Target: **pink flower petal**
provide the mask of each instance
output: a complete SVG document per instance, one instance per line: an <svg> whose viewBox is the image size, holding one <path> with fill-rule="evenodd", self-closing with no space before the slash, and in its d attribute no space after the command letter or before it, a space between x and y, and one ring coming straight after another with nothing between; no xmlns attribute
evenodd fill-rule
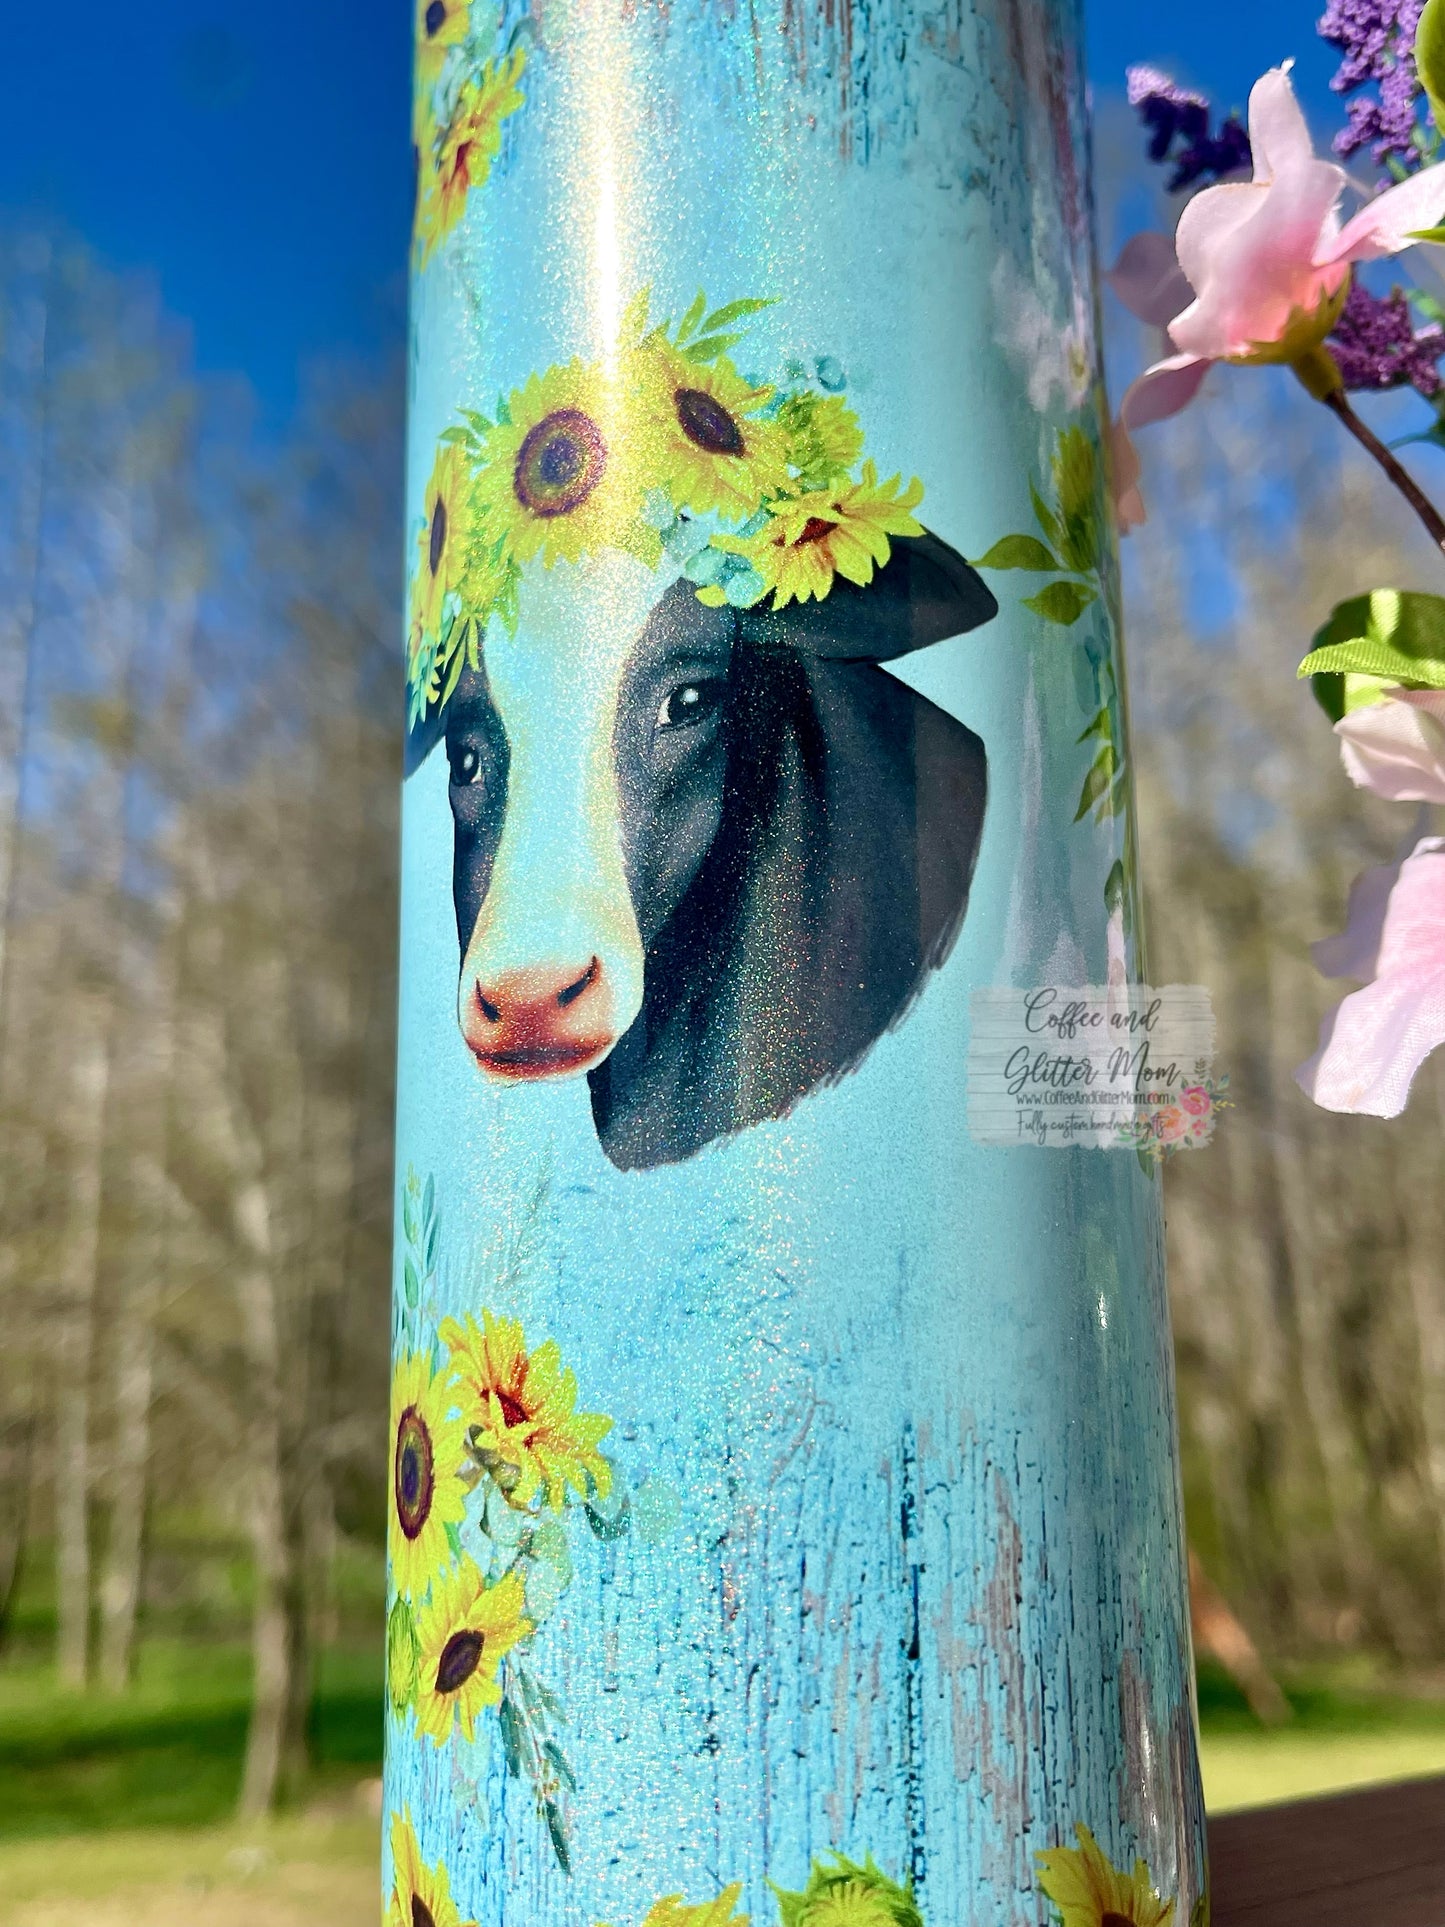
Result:
<svg viewBox="0 0 1445 1927"><path fill-rule="evenodd" d="M1423 839L1402 865L1386 906L1375 981L1349 996L1323 1022L1318 1052L1296 1074L1301 1087L1323 1108L1393 1118L1404 1109L1413 1077L1426 1056L1445 1042L1445 839Z"/></svg>
<svg viewBox="0 0 1445 1927"><path fill-rule="evenodd" d="M1326 977L1367 980L1375 974L1390 894L1399 878L1400 863L1368 867L1354 880L1349 893L1345 930L1312 945L1312 956L1317 969Z"/></svg>
<svg viewBox="0 0 1445 1927"><path fill-rule="evenodd" d="M1216 359L1247 355L1256 347L1277 342L1300 314L1312 314L1337 290L1349 271L1342 263L1316 267L1314 256L1319 236L1337 201L1343 181L1342 171L1330 164L1311 160L1281 168L1251 219L1229 231L1212 247L1204 275L1192 278L1201 297L1169 326L1170 339L1183 351Z"/></svg>
<svg viewBox="0 0 1445 1927"><path fill-rule="evenodd" d="M1162 360L1144 371L1130 386L1123 398L1119 413L1120 424L1129 431L1179 413L1194 398L1210 365L1208 361L1192 355L1181 354Z"/></svg>
<svg viewBox="0 0 1445 1927"><path fill-rule="evenodd" d="M1368 788L1389 800L1445 803L1445 690L1400 691L1347 713L1335 725L1345 771L1357 786Z"/></svg>
<svg viewBox="0 0 1445 1927"><path fill-rule="evenodd" d="M1121 421L1116 419L1108 429L1109 466L1117 524L1121 535L1128 534L1148 520L1140 486L1141 466L1138 454L1131 437Z"/></svg>
<svg viewBox="0 0 1445 1927"><path fill-rule="evenodd" d="M1445 214L1445 164L1436 163L1382 193L1357 212L1318 258L1322 261L1367 261L1394 254L1411 245L1410 234L1437 225Z"/></svg>
<svg viewBox="0 0 1445 1927"><path fill-rule="evenodd" d="M1236 231L1253 218L1264 204L1269 192L1268 185L1235 182L1209 187L1196 194L1184 207L1177 226L1174 243L1180 270L1194 290L1202 292L1209 280L1219 248Z"/></svg>
<svg viewBox="0 0 1445 1927"><path fill-rule="evenodd" d="M1140 320L1162 328L1190 302L1194 292L1176 261L1174 244L1169 237L1156 231L1144 231L1129 238L1112 269L1104 277L1125 307Z"/></svg>
<svg viewBox="0 0 1445 1927"><path fill-rule="evenodd" d="M1267 181L1292 164L1313 156L1313 146L1305 118L1295 98L1289 75L1291 61L1264 74L1252 88L1248 105L1248 125L1256 181Z"/></svg>

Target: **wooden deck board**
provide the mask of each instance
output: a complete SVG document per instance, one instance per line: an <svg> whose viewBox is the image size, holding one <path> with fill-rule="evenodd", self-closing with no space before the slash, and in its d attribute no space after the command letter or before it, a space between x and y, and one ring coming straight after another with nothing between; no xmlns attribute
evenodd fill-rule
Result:
<svg viewBox="0 0 1445 1927"><path fill-rule="evenodd" d="M1209 1824L1214 1927L1445 1927L1445 1777L1409 1782L1222 1816Z"/></svg>

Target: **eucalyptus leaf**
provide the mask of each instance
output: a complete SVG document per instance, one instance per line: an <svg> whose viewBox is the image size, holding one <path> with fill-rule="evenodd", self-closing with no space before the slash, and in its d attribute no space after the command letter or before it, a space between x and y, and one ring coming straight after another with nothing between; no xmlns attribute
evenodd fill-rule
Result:
<svg viewBox="0 0 1445 1927"><path fill-rule="evenodd" d="M1052 551L1042 542L1032 535L1020 533L1003 537L982 556L973 560L973 567L1000 570L1018 569L1041 572L1058 571L1062 566Z"/></svg>
<svg viewBox="0 0 1445 1927"><path fill-rule="evenodd" d="M423 1197L422 1208L424 1221L430 1222L433 1218L435 1211L435 1179L434 1174L429 1174L426 1181Z"/></svg>
<svg viewBox="0 0 1445 1927"><path fill-rule="evenodd" d="M405 1299L408 1307L413 1309L418 1305L420 1291L418 1275L412 1256L408 1253L404 1262L404 1285Z"/></svg>
<svg viewBox="0 0 1445 1927"><path fill-rule="evenodd" d="M1101 707L1076 740L1080 745L1093 736L1097 736L1106 741L1112 742L1112 727L1108 705Z"/></svg>
<svg viewBox="0 0 1445 1927"><path fill-rule="evenodd" d="M639 1538L646 1545L653 1546L663 1543L675 1529L681 1517L681 1501L676 1488L668 1481L654 1476L647 1479L633 1494L633 1515Z"/></svg>
<svg viewBox="0 0 1445 1927"><path fill-rule="evenodd" d="M1093 587L1068 580L1063 580L1049 584L1034 595L1023 598L1023 606L1030 608L1046 620L1060 626L1070 626L1097 597Z"/></svg>

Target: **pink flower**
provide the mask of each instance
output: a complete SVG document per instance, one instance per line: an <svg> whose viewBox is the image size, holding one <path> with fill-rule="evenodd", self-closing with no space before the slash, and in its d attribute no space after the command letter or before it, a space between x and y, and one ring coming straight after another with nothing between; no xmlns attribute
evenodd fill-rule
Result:
<svg viewBox="0 0 1445 1927"><path fill-rule="evenodd" d="M1424 1059L1445 1040L1445 838L1425 838L1400 865L1367 869L1351 889L1346 931L1314 947L1315 962L1325 975L1370 978L1365 987L1349 995L1323 1022L1317 1053L1295 1074L1303 1090L1325 1109L1394 1117L1404 1109L1412 1080Z"/></svg>
<svg viewBox="0 0 1445 1927"><path fill-rule="evenodd" d="M1180 1095L1180 1107L1187 1113L1196 1118L1206 1116L1211 1108L1211 1098L1209 1093L1202 1085L1185 1086Z"/></svg>
<svg viewBox="0 0 1445 1927"><path fill-rule="evenodd" d="M1403 688L1388 690L1381 699L1351 710L1335 724L1345 770L1356 785L1365 787L1390 800L1445 803L1445 690L1407 690Z"/></svg>
<svg viewBox="0 0 1445 1927"><path fill-rule="evenodd" d="M1176 1106L1165 1106L1152 1113L1155 1135L1161 1143L1170 1143L1182 1139L1187 1133L1188 1121L1184 1113Z"/></svg>
<svg viewBox="0 0 1445 1927"><path fill-rule="evenodd" d="M1254 86L1249 101L1249 132L1254 158L1253 180L1215 185L1196 194L1181 213L1173 243L1175 275L1168 274L1164 236L1134 237L1109 279L1122 300L1143 319L1165 326L1175 352L1154 363L1127 389L1118 416L1123 433L1179 412L1194 398L1212 362L1294 364L1314 393L1328 393L1339 378L1329 362L1318 368L1320 349L1347 295L1352 263L1398 253L1445 211L1445 164L1427 167L1372 199L1342 226L1338 209L1347 178L1339 166L1316 156L1285 65L1267 72Z"/></svg>

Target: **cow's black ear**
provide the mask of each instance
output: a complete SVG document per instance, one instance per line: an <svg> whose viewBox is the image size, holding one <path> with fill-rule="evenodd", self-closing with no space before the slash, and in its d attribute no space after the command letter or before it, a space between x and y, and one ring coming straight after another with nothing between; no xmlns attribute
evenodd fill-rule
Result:
<svg viewBox="0 0 1445 1927"><path fill-rule="evenodd" d="M409 777L418 769L445 732L444 711L439 707L428 712L420 722L408 725L405 742L403 770L404 777Z"/></svg>
<svg viewBox="0 0 1445 1927"><path fill-rule="evenodd" d="M836 575L828 594L821 601L793 602L779 612L763 605L740 611L739 624L742 639L763 647L795 649L820 658L883 662L984 625L998 613L998 602L977 573L957 551L930 532L916 537L892 537L889 560L863 588Z"/></svg>

